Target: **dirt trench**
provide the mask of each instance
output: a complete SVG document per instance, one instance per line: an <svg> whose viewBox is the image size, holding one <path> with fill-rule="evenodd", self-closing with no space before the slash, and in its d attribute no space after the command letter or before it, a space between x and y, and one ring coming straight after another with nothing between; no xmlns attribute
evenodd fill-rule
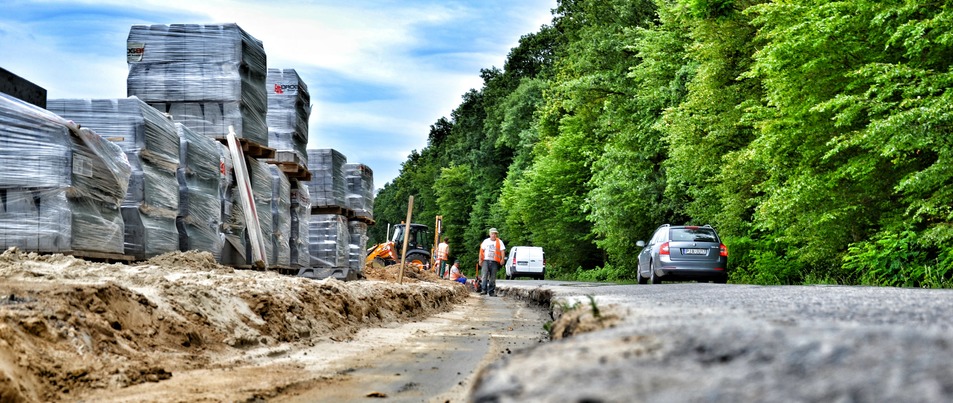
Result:
<svg viewBox="0 0 953 403"><path fill-rule="evenodd" d="M446 311L470 294L464 286L437 278L431 272L406 271L401 285L396 282L398 271L395 266L366 272L369 281L343 282L332 279L318 281L258 271L237 270L217 264L209 253L170 253L133 265L96 263L68 256L27 253L11 248L0 255L0 402L91 400L131 386L170 380L180 374L216 371L249 372L248 379L262 379L264 391L274 387L266 378L278 380L287 375L277 370L265 376L255 371L256 359L291 348L325 342L345 342L362 328L415 320ZM223 394L184 394L184 399L213 401L241 399L243 395L233 395ZM180 382L182 389L189 389L188 382Z"/></svg>

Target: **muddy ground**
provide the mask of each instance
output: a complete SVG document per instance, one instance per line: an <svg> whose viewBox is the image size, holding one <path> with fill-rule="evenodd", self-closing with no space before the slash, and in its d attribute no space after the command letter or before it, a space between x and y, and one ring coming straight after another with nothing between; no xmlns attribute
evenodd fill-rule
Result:
<svg viewBox="0 0 953 403"><path fill-rule="evenodd" d="M311 345L323 342L347 342L359 329L422 318L447 310L470 294L464 286L438 279L429 273L406 272L401 285L396 283L395 269L367 273L369 280L345 283L333 279L318 281L266 272L236 270L217 264L208 253L171 253L134 265L96 263L63 255L39 255L10 249L0 255L0 401L41 401L72 400L103 391L122 389L136 384L165 381L186 370L241 371L242 366L255 361L255 351ZM255 375L262 390L269 390L268 376L280 378L282 374ZM244 396L215 395L212 391L198 399L231 400Z"/></svg>

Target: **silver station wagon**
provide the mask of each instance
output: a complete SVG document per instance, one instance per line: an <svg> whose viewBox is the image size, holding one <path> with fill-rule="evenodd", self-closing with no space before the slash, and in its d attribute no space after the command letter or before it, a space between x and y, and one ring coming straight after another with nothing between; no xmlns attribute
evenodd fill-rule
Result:
<svg viewBox="0 0 953 403"><path fill-rule="evenodd" d="M728 255L727 248L720 240L715 230L710 226L673 226L666 224L658 228L648 244L640 240L636 245L643 248L638 257L638 283L643 284L648 283L659 284L663 281L676 280L686 280L709 281L724 284L727 280L727 265Z"/></svg>

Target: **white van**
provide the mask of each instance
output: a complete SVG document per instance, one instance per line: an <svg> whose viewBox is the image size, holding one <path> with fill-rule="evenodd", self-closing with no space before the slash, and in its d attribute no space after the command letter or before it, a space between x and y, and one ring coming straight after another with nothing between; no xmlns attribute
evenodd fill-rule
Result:
<svg viewBox="0 0 953 403"><path fill-rule="evenodd" d="M511 248L508 256L505 262L506 272L506 279L514 279L522 276L534 278L541 280L545 277L545 262L543 248L532 246L517 246Z"/></svg>

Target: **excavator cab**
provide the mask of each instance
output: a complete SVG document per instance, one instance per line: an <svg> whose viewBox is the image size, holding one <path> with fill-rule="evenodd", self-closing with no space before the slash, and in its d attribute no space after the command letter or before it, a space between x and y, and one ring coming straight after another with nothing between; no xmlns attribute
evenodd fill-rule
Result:
<svg viewBox="0 0 953 403"><path fill-rule="evenodd" d="M368 251L366 264L375 267L382 267L401 263L400 255L403 245L405 234L408 242L405 262L424 268L429 268L431 257L429 241L429 226L411 223L409 231L405 231L405 224L396 225L392 236L389 241L371 247Z"/></svg>

